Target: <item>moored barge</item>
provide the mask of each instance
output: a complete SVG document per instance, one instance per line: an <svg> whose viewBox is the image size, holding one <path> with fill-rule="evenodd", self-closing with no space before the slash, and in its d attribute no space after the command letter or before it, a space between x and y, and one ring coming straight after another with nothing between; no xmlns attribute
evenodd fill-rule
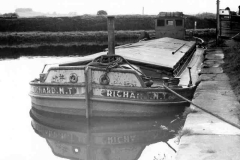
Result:
<svg viewBox="0 0 240 160"><path fill-rule="evenodd" d="M146 41L142 41L132 44L121 46L115 48L114 43L110 41L108 51L102 52L84 57L77 61L61 64L57 67L52 67L45 73L41 73L39 79L30 82L31 90L30 94L32 102L32 107L44 111L72 115L100 116L115 117L157 116L157 115L175 112L182 110L189 103L177 96L168 90L163 86L167 86L172 90L186 98L191 99L195 90L196 86L192 83L191 78L188 84L183 84L179 85L183 71L186 70L196 50L196 42L164 37ZM109 19L109 28L115 28ZM110 34L110 40L114 39L114 34ZM175 20L171 19L171 24L175 24ZM179 21L179 17L176 19Z"/></svg>

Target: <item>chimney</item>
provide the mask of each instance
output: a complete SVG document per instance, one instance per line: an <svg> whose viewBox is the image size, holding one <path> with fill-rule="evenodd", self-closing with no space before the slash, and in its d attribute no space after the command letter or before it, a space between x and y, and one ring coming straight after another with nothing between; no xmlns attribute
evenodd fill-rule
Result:
<svg viewBox="0 0 240 160"><path fill-rule="evenodd" d="M108 29L108 55L114 55L115 53L115 36L114 32L115 28L114 25L115 17L113 16L109 16L107 17L108 19L108 23L107 21Z"/></svg>

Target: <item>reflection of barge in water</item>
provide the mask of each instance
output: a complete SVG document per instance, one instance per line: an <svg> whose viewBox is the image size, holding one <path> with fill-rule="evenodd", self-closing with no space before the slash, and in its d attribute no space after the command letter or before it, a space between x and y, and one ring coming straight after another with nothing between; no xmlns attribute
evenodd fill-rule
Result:
<svg viewBox="0 0 240 160"><path fill-rule="evenodd" d="M143 41L133 44L117 47L115 56L114 45L109 45L109 53L103 52L81 58L79 61L69 63L61 64L57 67L50 68L47 73L40 74L40 80L30 81L31 89L30 95L32 100L32 106L37 109L57 113L61 113L75 115L100 116L116 116L120 117L143 116L154 116L182 110L188 103L166 89L163 84L167 85L174 91L186 98L191 99L196 87L193 83L178 85L181 79L182 73L186 69L196 50L196 45L195 41L188 41L170 38L160 38L147 41ZM184 19L181 14L171 14L172 18L166 22L167 28L175 27L181 31L184 26ZM162 27L162 17L156 21L157 28ZM110 34L109 39L113 39L114 36ZM110 25L112 20L108 21ZM114 28L114 26L109 25L110 27ZM177 35L178 31L173 34ZM168 14L165 18L169 18Z"/></svg>
<svg viewBox="0 0 240 160"><path fill-rule="evenodd" d="M180 126L182 121L174 116L158 118L149 118L139 119L127 118L123 119L117 118L97 118L87 119L84 117L76 116L76 117L52 113L32 109L30 112L32 119L32 126L36 133L46 139L53 152L57 156L72 159L84 159L91 160L95 159L128 160L140 158L139 157L146 146L160 141L165 142L174 137L176 131Z"/></svg>

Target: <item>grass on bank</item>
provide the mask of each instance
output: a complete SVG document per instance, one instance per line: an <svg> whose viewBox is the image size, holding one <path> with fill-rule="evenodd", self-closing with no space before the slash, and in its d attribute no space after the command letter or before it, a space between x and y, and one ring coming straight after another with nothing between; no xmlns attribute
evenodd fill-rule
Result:
<svg viewBox="0 0 240 160"><path fill-rule="evenodd" d="M47 44L76 43L83 44L92 43L101 45L103 44L107 44L108 40L108 35L107 31L97 31L95 32L91 31L88 31L84 32L0 32L0 45L21 45L25 44L26 45L37 44L39 45L47 43ZM138 40L139 36L143 31L144 30L140 30L136 31L115 31L115 34L116 42L123 42L134 41ZM149 34L152 35L154 31L148 31Z"/></svg>
<svg viewBox="0 0 240 160"><path fill-rule="evenodd" d="M228 75L230 79L230 83L234 92L237 97L239 102L240 102L240 42L232 40L226 40L225 43L227 47L224 47L223 52L224 50L225 58L224 60L225 62L223 66L224 72Z"/></svg>
<svg viewBox="0 0 240 160"><path fill-rule="evenodd" d="M81 44L88 44L103 45L107 44L108 40L108 32L106 31L73 31L69 32L0 32L0 46L1 48L5 46L16 46L21 47L21 45L32 47L30 46L35 45L41 45L45 46L47 43L47 45L66 44L72 44L77 43L78 45ZM142 30L127 30L129 31L116 30L115 33L116 44L117 42L119 46L120 45L128 43L133 43L138 41L140 34L144 31ZM200 29L196 30L187 30L186 33L189 36L195 36L203 38L216 36L215 35L215 30L213 29ZM149 37L154 37L155 35L155 30L149 30L145 31L151 36Z"/></svg>

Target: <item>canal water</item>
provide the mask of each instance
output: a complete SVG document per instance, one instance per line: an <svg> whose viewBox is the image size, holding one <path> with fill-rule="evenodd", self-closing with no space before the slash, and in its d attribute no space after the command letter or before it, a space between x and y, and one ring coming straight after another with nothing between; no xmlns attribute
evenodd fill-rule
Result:
<svg viewBox="0 0 240 160"><path fill-rule="evenodd" d="M74 60L79 57L44 57L40 56L30 57L23 56L16 59L5 58L0 59L0 98L1 114L0 118L1 128L1 142L0 149L1 151L0 160L41 160L45 159L52 160L59 160L63 157L71 159L98 159L131 160L135 159L144 160L173 160L176 154L174 150L176 150L178 141L175 135L183 124L181 114L158 118L144 119L128 119L121 120L115 119L111 119L75 120L74 123L66 122L59 116L56 120L50 118L49 121L64 124L68 126L63 132L61 129L57 130L52 127L42 126L36 122L31 124L32 119L29 113L31 106L31 100L28 94L30 89L29 82L34 79L39 77L39 73L42 71L44 64L52 64ZM82 145L75 144L71 144L70 141L58 141L58 135L76 135L95 140L85 141ZM32 124L36 130L33 129Z"/></svg>

